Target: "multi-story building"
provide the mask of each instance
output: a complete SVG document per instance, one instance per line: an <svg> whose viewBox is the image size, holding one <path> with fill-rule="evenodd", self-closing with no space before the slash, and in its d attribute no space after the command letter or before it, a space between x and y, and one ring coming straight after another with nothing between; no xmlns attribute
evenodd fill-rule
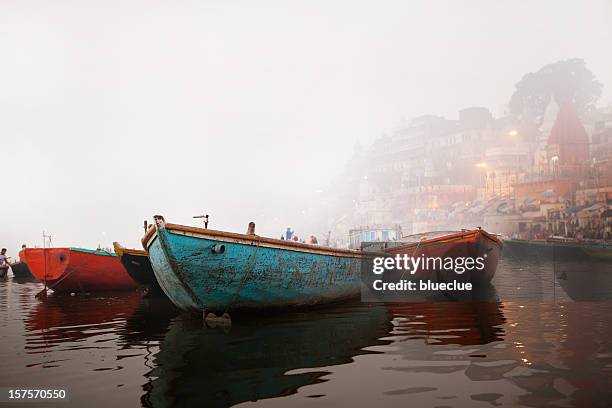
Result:
<svg viewBox="0 0 612 408"><path fill-rule="evenodd" d="M584 127L570 101L563 101L559 104L552 99L543 116L529 122L510 116L494 119L486 108L473 107L461 110L457 121L429 115L401 121L391 134L377 140L370 149L363 151L357 182L359 187L353 202L352 225L400 225L405 234L437 229L463 228L489 224L494 231L510 235L519 232L530 234L536 229L540 233L574 234L581 225L592 225L579 220L578 211L584 219L586 206L595 211L594 203L603 203L601 210L605 211L612 198L612 108L589 113L589 124Z"/></svg>

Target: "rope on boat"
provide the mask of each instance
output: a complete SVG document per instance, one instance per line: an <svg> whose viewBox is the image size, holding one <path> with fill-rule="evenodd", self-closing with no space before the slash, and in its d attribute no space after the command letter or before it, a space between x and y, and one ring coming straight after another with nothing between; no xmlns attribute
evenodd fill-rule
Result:
<svg viewBox="0 0 612 408"><path fill-rule="evenodd" d="M414 250L410 258L414 258L415 253L416 253L419 248L421 243L424 241L424 236L417 244L417 245ZM400 280L403 279L406 272L406 270L404 270L401 275Z"/></svg>

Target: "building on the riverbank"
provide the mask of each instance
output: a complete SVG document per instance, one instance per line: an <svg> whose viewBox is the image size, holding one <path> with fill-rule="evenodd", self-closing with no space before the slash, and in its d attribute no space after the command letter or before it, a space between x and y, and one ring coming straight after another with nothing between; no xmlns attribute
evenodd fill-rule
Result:
<svg viewBox="0 0 612 408"><path fill-rule="evenodd" d="M391 134L380 138L368 149L360 151L360 165L356 191L352 199L353 207L344 222L354 225L400 225L404 234L452 228L471 228L480 226L504 235L531 238L553 235L604 238L612 201L612 109L606 108L585 115L588 121L585 125L568 99L559 103L552 99L539 121L524 120L513 116L494 118L486 108L474 107L460 111L457 120L428 115L401 121Z"/></svg>

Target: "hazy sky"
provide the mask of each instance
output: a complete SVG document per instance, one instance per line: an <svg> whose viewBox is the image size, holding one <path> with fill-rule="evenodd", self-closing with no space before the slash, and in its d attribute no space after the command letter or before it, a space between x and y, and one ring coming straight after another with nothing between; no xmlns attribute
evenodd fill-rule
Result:
<svg viewBox="0 0 612 408"><path fill-rule="evenodd" d="M612 101L612 3L608 1L300 1L60 1L0 0L0 145L3 192L0 207L0 242L13 256L21 242L41 246L43 228L54 235L54 244L92 247L118 240L129 246L139 246L142 221L160 212L171 222L192 223L191 216L203 212L211 213L211 227L243 232L250 220L256 221L258 233L279 236L284 225L303 225L307 198L342 169L357 139L366 145L394 126L398 119L428 113L455 117L460 108L478 105L499 113L523 74L562 59L580 57L605 85L601 105Z"/></svg>

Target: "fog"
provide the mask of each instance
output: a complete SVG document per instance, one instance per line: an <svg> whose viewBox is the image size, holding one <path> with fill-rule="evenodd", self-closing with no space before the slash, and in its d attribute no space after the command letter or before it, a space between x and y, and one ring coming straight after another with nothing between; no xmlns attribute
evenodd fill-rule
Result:
<svg viewBox="0 0 612 408"><path fill-rule="evenodd" d="M391 2L319 1L297 2L269 1L44 1L0 0L0 141L2 185L0 244L14 256L20 244L42 245L42 230L52 233L55 246L109 247L115 239L127 246L139 247L143 220L162 213L171 222L197 225L192 215L209 213L212 228L244 232L249 221L256 221L258 234L278 237L287 224L306 234L317 206L316 192L328 188L331 178L341 172L358 140L365 146L391 129L399 119L429 113L455 118L459 109L474 105L487 107L499 116L522 75L561 59L582 58L605 86L600 105L612 101L612 57L608 45L612 39L612 4L608 0L563 2L543 1L403 1Z"/></svg>

